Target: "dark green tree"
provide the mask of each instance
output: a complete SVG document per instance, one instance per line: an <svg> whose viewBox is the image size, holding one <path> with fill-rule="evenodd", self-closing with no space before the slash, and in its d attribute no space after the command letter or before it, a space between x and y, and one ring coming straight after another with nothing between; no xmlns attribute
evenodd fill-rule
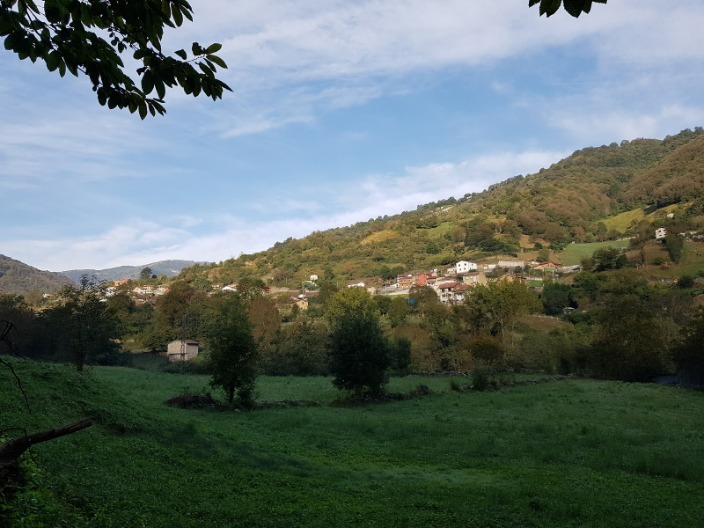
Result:
<svg viewBox="0 0 704 528"><path fill-rule="evenodd" d="M407 297L392 296L387 316L392 327L396 327L405 323L407 318L411 311Z"/></svg>
<svg viewBox="0 0 704 528"><path fill-rule="evenodd" d="M249 277L244 277L237 283L237 291L243 299L248 302L258 297L261 297L266 289L265 283L260 279Z"/></svg>
<svg viewBox="0 0 704 528"><path fill-rule="evenodd" d="M329 335L326 326L312 319L306 317L282 328L276 346L269 349L262 350L262 360L264 372L271 375L294 375L298 376L329 375L328 344Z"/></svg>
<svg viewBox="0 0 704 528"><path fill-rule="evenodd" d="M59 357L70 360L79 372L87 363L114 364L118 362L120 347L118 342L122 335L120 322L116 314L104 300L104 288L100 285L84 276L79 287L69 286L59 292L59 304L47 310L43 314L53 332L58 348Z"/></svg>
<svg viewBox="0 0 704 528"><path fill-rule="evenodd" d="M148 280L154 278L152 269L149 267L144 267L140 272L140 280Z"/></svg>
<svg viewBox="0 0 704 528"><path fill-rule="evenodd" d="M411 362L412 344L411 340L403 336L399 336L391 341L389 349L389 365L392 372L396 375L404 375L408 374L409 369Z"/></svg>
<svg viewBox="0 0 704 528"><path fill-rule="evenodd" d="M541 299L543 306L543 310L546 315L557 315L561 314L564 308L573 306L572 293L572 289L570 285L555 283L549 283L544 286L541 295Z"/></svg>
<svg viewBox="0 0 704 528"><path fill-rule="evenodd" d="M599 249L595 251L592 257L594 268L593 270L599 272L615 269L623 268L627 263L627 258L620 249L608 246Z"/></svg>
<svg viewBox="0 0 704 528"><path fill-rule="evenodd" d="M205 297L205 293L196 291L191 285L183 281L175 281L170 286L169 291L158 300L154 313L154 321L152 331L152 340L157 350L164 350L167 343L173 339L182 338L192 338L197 334L198 324L197 310L192 309L196 299L201 299Z"/></svg>
<svg viewBox="0 0 704 528"><path fill-rule="evenodd" d="M429 286L414 286L410 287L408 300L413 311L419 312L423 317L426 312L434 306L440 304L439 297L433 288Z"/></svg>
<svg viewBox="0 0 704 528"><path fill-rule="evenodd" d="M704 308L700 308L694 318L683 328L681 337L679 341L673 349L673 358L676 364L678 377L681 382L689 385L704 386Z"/></svg>
<svg viewBox="0 0 704 528"><path fill-rule="evenodd" d="M681 289L688 289L694 287L695 283L695 280L693 276L687 274L683 274L677 281L677 287Z"/></svg>
<svg viewBox="0 0 704 528"><path fill-rule="evenodd" d="M257 374L257 345L252 333L252 326L249 318L247 305L237 293L224 292L214 295L210 300L207 329L207 337L209 348L209 364L212 376L211 385L223 389L230 404L236 401L244 407L249 407L253 404L255 383Z"/></svg>
<svg viewBox="0 0 704 528"><path fill-rule="evenodd" d="M339 292L332 298L328 307L327 315L331 334L330 363L331 371L334 376L333 385L339 389L352 391L358 395L377 395L382 394L388 381L389 345L381 327L374 299L362 288L351 288Z"/></svg>
<svg viewBox="0 0 704 528"><path fill-rule="evenodd" d="M673 262L678 263L681 259L684 248L684 241L683 237L676 234L669 234L665 239L665 245L671 258Z"/></svg>
<svg viewBox="0 0 704 528"><path fill-rule="evenodd" d="M612 295L607 304L600 314L598 327L592 344L589 362L594 374L601 377L626 381L651 381L654 377L667 371L668 339L654 310L654 306L636 295Z"/></svg>
<svg viewBox="0 0 704 528"><path fill-rule="evenodd" d="M0 324L0 335L4 329L8 329L6 336L11 339L13 351L20 356L35 357L43 350L45 344L42 340L43 335L39 323L39 319L32 308L28 306L22 296L9 294L0 295L0 322L5 321L6 325Z"/></svg>
<svg viewBox="0 0 704 528"><path fill-rule="evenodd" d="M215 76L218 67L227 68L225 62L215 54L222 48L217 42L206 47L194 42L189 53L181 48L169 56L161 49L165 27L180 27L185 19L192 20L192 8L186 0L134 0L126 1L104 0L3 0L0 4L0 37L4 37L4 48L13 52L21 59L42 60L50 71L57 71L62 77L68 72L75 76L82 72L87 76L100 104L113 108L127 109L132 113L138 112L142 120L148 115L165 114L163 105L167 87L180 87L187 94L197 96L202 93L216 100L222 97L224 91L231 89ZM127 54L139 65L134 72L128 72L123 59Z"/></svg>

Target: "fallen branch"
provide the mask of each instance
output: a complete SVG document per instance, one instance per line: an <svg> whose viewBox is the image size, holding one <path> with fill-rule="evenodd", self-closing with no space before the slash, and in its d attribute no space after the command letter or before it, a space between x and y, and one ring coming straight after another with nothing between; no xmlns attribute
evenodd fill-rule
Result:
<svg viewBox="0 0 704 528"><path fill-rule="evenodd" d="M55 439L82 430L92 425L91 419L85 418L82 420L53 429L24 436L0 445L0 469L16 464L18 458L28 449L32 446L39 443Z"/></svg>

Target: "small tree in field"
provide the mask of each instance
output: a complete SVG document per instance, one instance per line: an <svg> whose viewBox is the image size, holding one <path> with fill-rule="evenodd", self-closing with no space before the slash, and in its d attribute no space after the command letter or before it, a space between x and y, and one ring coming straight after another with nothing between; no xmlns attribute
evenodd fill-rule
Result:
<svg viewBox="0 0 704 528"><path fill-rule="evenodd" d="M252 328L247 307L238 294L232 293L223 293L213 297L207 332L210 352L210 364L212 375L211 386L220 387L225 391L229 403L237 402L243 406L248 407L253 403L254 389L257 372L257 346L252 334Z"/></svg>
<svg viewBox="0 0 704 528"><path fill-rule="evenodd" d="M334 376L333 385L339 389L352 391L359 395L369 394L374 395L382 394L388 381L389 353L389 346L380 324L375 302L367 292L359 287L337 292L330 301L327 313L331 331L331 371Z"/></svg>

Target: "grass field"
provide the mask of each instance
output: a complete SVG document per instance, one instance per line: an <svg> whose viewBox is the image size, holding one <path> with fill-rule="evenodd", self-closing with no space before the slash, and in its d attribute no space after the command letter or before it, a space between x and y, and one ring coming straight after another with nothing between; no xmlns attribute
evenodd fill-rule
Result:
<svg viewBox="0 0 704 528"><path fill-rule="evenodd" d="M392 391L408 391L423 382L437 392L427 397L344 409L329 405L338 395L327 378L260 378L260 400L315 400L321 405L240 412L182 410L165 406L164 400L185 390L198 391L207 386L207 378L114 368L94 368L81 375L65 367L12 361L24 382L33 413L28 414L6 370L0 378L0 427L41 430L90 415L96 424L88 430L36 446L26 464L39 468L32 480L38 487L19 496L20 526L175 527L220 526L266 527L325 526L520 527L533 526L686 527L699 525L704 517L704 393L670 387L578 380L523 385L495 392L465 393L449 391L449 377L392 379Z"/></svg>
<svg viewBox="0 0 704 528"><path fill-rule="evenodd" d="M609 218L602 220L609 231L614 231L618 233L624 233L630 229L643 219L647 219L651 223L658 218L662 218L669 213L674 213L685 208L690 204L674 204L657 209L656 211L648 213L642 208L638 208L624 212Z"/></svg>
<svg viewBox="0 0 704 528"><path fill-rule="evenodd" d="M629 239L622 239L618 240L592 243L579 243L569 244L558 254L561 264L568 266L577 265L581 263L582 259L592 256L595 251L604 247L627 248L629 245Z"/></svg>

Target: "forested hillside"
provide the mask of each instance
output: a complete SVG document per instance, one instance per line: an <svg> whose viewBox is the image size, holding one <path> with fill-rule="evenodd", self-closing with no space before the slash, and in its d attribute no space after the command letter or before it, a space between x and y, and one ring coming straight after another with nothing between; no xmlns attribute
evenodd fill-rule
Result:
<svg viewBox="0 0 704 528"><path fill-rule="evenodd" d="M233 282L245 276L260 278L274 285L294 284L316 274L348 279L371 276L389 278L400 272L446 266L460 259L478 260L489 255L516 255L543 247L559 249L569 242L592 242L637 234L666 215L656 213L666 205L678 204L678 218L687 218L688 225L699 225L704 210L704 131L698 127L661 140L641 139L582 149L536 174L515 176L482 192L418 206L416 210L397 215L380 217L351 226L313 233L301 239L288 239L265 251L228 260L216 265L196 266L183 271L184 280L217 283ZM632 212L626 225L608 220L627 212Z"/></svg>
<svg viewBox="0 0 704 528"><path fill-rule="evenodd" d="M69 279L60 274L46 271L42 271L21 262L0 254L0 294L9 294L24 295L35 294L41 296L42 293L59 291L64 286L71 284Z"/></svg>

